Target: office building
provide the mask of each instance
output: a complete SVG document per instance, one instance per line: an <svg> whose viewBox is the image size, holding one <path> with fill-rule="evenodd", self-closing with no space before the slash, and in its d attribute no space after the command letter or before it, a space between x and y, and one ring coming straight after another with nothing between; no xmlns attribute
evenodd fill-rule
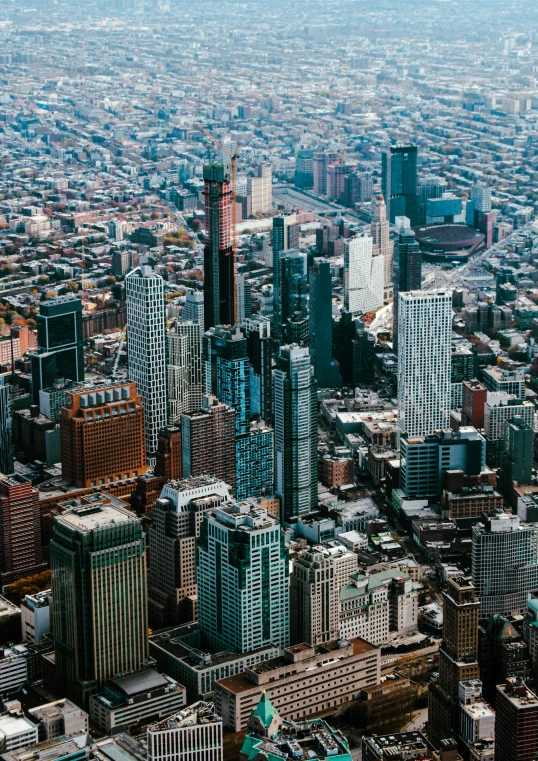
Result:
<svg viewBox="0 0 538 761"><path fill-rule="evenodd" d="M292 643L306 643L311 646L332 641L339 636L339 599L338 588L335 576L335 564L333 558L312 549L294 559L290 583L291 639Z"/></svg>
<svg viewBox="0 0 538 761"><path fill-rule="evenodd" d="M29 716L38 723L39 740L52 740L59 737L87 734L89 730L89 715L70 700L64 698L28 710Z"/></svg>
<svg viewBox="0 0 538 761"><path fill-rule="evenodd" d="M105 682L102 691L90 698L89 709L91 723L106 735L114 734L135 724L158 720L182 709L186 704L186 689L166 674L161 674L151 668L116 677Z"/></svg>
<svg viewBox="0 0 538 761"><path fill-rule="evenodd" d="M508 679L505 684L497 685L495 732L495 761L504 761L510 759L516 759L520 761L531 761L537 757L538 751L538 696L530 690L521 678L517 677Z"/></svg>
<svg viewBox="0 0 538 761"><path fill-rule="evenodd" d="M482 375L484 385L488 391L499 393L505 393L514 395L521 400L525 400L525 372L523 366L510 370L496 366L484 368Z"/></svg>
<svg viewBox="0 0 538 761"><path fill-rule="evenodd" d="M141 395L144 411L147 459L153 464L158 441L158 431L167 424L166 353L166 337L164 280L148 266L141 266L129 273L126 278L128 371L129 379L135 382L137 391Z"/></svg>
<svg viewBox="0 0 538 761"><path fill-rule="evenodd" d="M382 254L373 255L373 238L369 236L357 236L345 241L344 250L344 307L355 317L383 306L384 292L384 260Z"/></svg>
<svg viewBox="0 0 538 761"><path fill-rule="evenodd" d="M182 442L181 425L169 426L159 431L158 440L158 447L156 455L156 462L154 470L154 475L162 478L166 481L173 480L181 480L182 476Z"/></svg>
<svg viewBox="0 0 538 761"><path fill-rule="evenodd" d="M239 757L239 761L254 761L260 757L272 761L290 761L296 758L315 758L321 761L327 761L332 758L336 758L340 761L351 761L348 744L340 732L331 728L327 722L322 719L308 719L298 724L282 720L265 692L260 699L248 722L247 729L249 730L245 738Z"/></svg>
<svg viewBox="0 0 538 761"><path fill-rule="evenodd" d="M147 663L148 641L145 538L139 519L129 510L102 503L71 508L54 519L50 553L52 574L53 628L55 639L54 661L47 663L49 688L72 699L79 705L86 707L90 696L100 690L106 681L121 672L141 670Z"/></svg>
<svg viewBox="0 0 538 761"><path fill-rule="evenodd" d="M281 514L283 522L289 522L292 518L311 512L317 505L317 387L310 361L309 350L295 345L281 346L273 379L274 391L275 447L275 493L281 500Z"/></svg>
<svg viewBox="0 0 538 761"><path fill-rule="evenodd" d="M407 433L410 437L426 435L449 427L450 409L450 379L451 375L450 352L450 342L452 326L451 292L433 290L428 292L414 291L399 294L398 355L398 431L400 435Z"/></svg>
<svg viewBox="0 0 538 761"><path fill-rule="evenodd" d="M50 389L41 389L39 393L40 398L39 407L41 414L55 422L59 421L61 409L65 406L66 396L66 391L73 383L59 379Z"/></svg>
<svg viewBox="0 0 538 761"><path fill-rule="evenodd" d="M215 686L215 706L225 725L236 731L240 731L246 727L249 719L265 692L274 707L284 719L291 721L301 720L358 698L363 689L380 683L380 650L364 640L356 638L349 641L339 640L312 647L302 643L285 648L283 654L248 668L241 674L219 680Z"/></svg>
<svg viewBox="0 0 538 761"><path fill-rule="evenodd" d="M229 649L243 654L267 646L286 647L289 643L290 632L288 551L285 545L284 534L278 522L263 509L246 502L227 502L206 513L201 527L197 550L198 620L205 639L211 650L218 652Z"/></svg>
<svg viewBox="0 0 538 761"><path fill-rule="evenodd" d="M217 325L235 325L237 321L235 297L235 265L232 241L232 225L230 171L229 167L222 164L208 164L203 167L205 211L206 244L204 248L204 329L206 330Z"/></svg>
<svg viewBox="0 0 538 761"><path fill-rule="evenodd" d="M41 303L40 312L37 318L37 337L38 351L31 356L32 390L34 403L39 405L39 393L41 389L52 387L60 378L78 382L84 380L84 356L82 326L82 299L72 296L58 297Z"/></svg>
<svg viewBox="0 0 538 761"><path fill-rule="evenodd" d="M375 735L371 737L363 737L362 754L363 761L385 761L389 759L409 759L409 761L417 761L417 759L433 759L434 748L423 734L417 731L405 731L387 735Z"/></svg>
<svg viewBox="0 0 538 761"><path fill-rule="evenodd" d="M33 745L38 742L38 726L23 715L15 712L10 712L0 715L0 746L4 752L14 752L22 748Z"/></svg>
<svg viewBox="0 0 538 761"><path fill-rule="evenodd" d="M296 167L294 177L294 183L298 188L305 189L312 189L314 186L314 153L310 150L301 150L297 152L296 163Z"/></svg>
<svg viewBox="0 0 538 761"><path fill-rule="evenodd" d="M382 153L382 193L387 206L387 215L391 223L394 224L396 217L404 216L409 218L412 226L418 225L419 209L417 190L417 146L392 146Z"/></svg>
<svg viewBox="0 0 538 761"><path fill-rule="evenodd" d="M282 276L280 263L283 253L291 249L299 249L299 227L295 213L287 215L280 215L273 218L271 239L272 249L273 285L273 307L272 322L273 334L277 340L281 338L282 331L281 294L281 288Z"/></svg>
<svg viewBox="0 0 538 761"><path fill-rule="evenodd" d="M2 586L9 584L19 579L39 572L45 569L46 565L43 561L39 497L39 493L26 478L16 474L0 479L0 582Z"/></svg>
<svg viewBox="0 0 538 761"><path fill-rule="evenodd" d="M233 492L235 488L236 467L235 458L235 410L220 402L215 397L206 395L201 408L196 412L183 414L181 420L183 478L208 474L213 475L228 484Z"/></svg>
<svg viewBox="0 0 538 761"><path fill-rule="evenodd" d="M238 326L231 328L223 326L216 326L205 332L203 336L203 371L205 392L216 396L220 402L235 410L235 431L237 436L248 433L250 422L250 392L249 388L250 372L246 338Z"/></svg>
<svg viewBox="0 0 538 761"><path fill-rule="evenodd" d="M13 472L14 461L13 446L13 430L12 409L10 387L6 382L6 380L3 376L0 380L0 474L9 475Z"/></svg>
<svg viewBox="0 0 538 761"><path fill-rule="evenodd" d="M394 352L398 351L399 299L399 294L411 291L420 291L422 286L422 255L414 233L410 228L404 227L399 230L398 236L394 244L393 263L393 326L392 335Z"/></svg>
<svg viewBox="0 0 538 761"><path fill-rule="evenodd" d="M532 479L534 436L534 429L520 418L505 421L504 426L503 448L501 456L501 480L505 495L510 497L513 482L517 482L519 485L530 484Z"/></svg>
<svg viewBox="0 0 538 761"><path fill-rule="evenodd" d="M251 421L249 432L236 437L235 444L236 477L235 488L236 500L241 501L250 497L257 497L272 494L274 486L274 430L261 421Z"/></svg>
<svg viewBox="0 0 538 761"><path fill-rule="evenodd" d="M16 645L17 646L3 649L3 658L0 658L0 690L3 695L17 693L28 680L28 652L26 646Z"/></svg>
<svg viewBox="0 0 538 761"><path fill-rule="evenodd" d="M191 289L187 289L185 299L185 303L180 316L182 322L192 322L200 327L200 337L204 330L204 296L203 292Z"/></svg>
<svg viewBox="0 0 538 761"><path fill-rule="evenodd" d="M171 481L164 486L160 498L153 504L153 521L149 531L149 543L151 562L148 576L149 615L151 627L160 629L170 625L186 623L196 620L196 601L197 597L195 551L196 540L199 536L201 523L206 512L231 499L230 489L225 483L214 477L206 475L178 481Z"/></svg>
<svg viewBox="0 0 538 761"><path fill-rule="evenodd" d="M44 635L50 633L51 629L50 616L51 608L51 590L50 589L32 594L26 594L21 604L22 641L27 643L36 644L40 643Z"/></svg>
<svg viewBox="0 0 538 761"><path fill-rule="evenodd" d="M506 616L523 614L526 610L527 592L538 587L538 527L534 524L522 524L518 516L507 513L503 513L486 518L484 523L479 523L472 528L472 577L480 603L480 618L485 619L495 614Z"/></svg>
<svg viewBox="0 0 538 761"><path fill-rule="evenodd" d="M431 685L429 691L429 738L434 747L440 747L441 740L458 734L460 726L460 683L479 678L478 654L478 632L479 604L473 584L466 578L458 576L449 579L447 591L443 593L443 639L440 651L439 672L439 681Z"/></svg>
<svg viewBox="0 0 538 761"><path fill-rule="evenodd" d="M146 735L148 761L196 761L222 761L222 719L216 714L213 703L199 701L157 723L153 723L148 727Z"/></svg>
<svg viewBox="0 0 538 761"><path fill-rule="evenodd" d="M373 217L371 228L371 233L373 245L373 257L382 255L384 268L384 299L392 298L393 292L393 257L394 243L390 238L390 224L387 215L386 205L382 195L378 195L375 201Z"/></svg>
<svg viewBox="0 0 538 761"><path fill-rule="evenodd" d="M271 325L270 320L262 316L251 316L242 323L241 329L246 338L250 372L249 384L250 390L250 414L254 417L258 416L270 427L273 423L272 359L273 343L271 335Z"/></svg>
<svg viewBox="0 0 538 761"><path fill-rule="evenodd" d="M66 406L61 410L60 425L63 476L69 484L82 488L103 485L137 477L146 472L146 453L144 427L144 408L135 383L109 384L103 381L103 385L83 384L66 392Z"/></svg>
<svg viewBox="0 0 538 761"><path fill-rule="evenodd" d="M440 497L444 474L448 471L460 471L467 476L478 476L485 470L486 458L486 440L476 429L469 427L460 427L456 435L451 429L423 437L401 435L400 440L401 463L399 485L406 497Z"/></svg>
<svg viewBox="0 0 538 761"><path fill-rule="evenodd" d="M426 211L427 203L429 199L441 198L446 189L447 183L444 178L437 176L430 175L419 179L418 189L419 203L419 215L418 224L422 225L426 223Z"/></svg>
<svg viewBox="0 0 538 761"><path fill-rule="evenodd" d="M309 277L310 310L309 323L309 345L311 361L314 369L314 375L319 388L333 388L342 386L342 379L339 372L338 363L333 359L332 352L333 345L332 338L332 289L331 264L329 260L316 257L310 270Z"/></svg>

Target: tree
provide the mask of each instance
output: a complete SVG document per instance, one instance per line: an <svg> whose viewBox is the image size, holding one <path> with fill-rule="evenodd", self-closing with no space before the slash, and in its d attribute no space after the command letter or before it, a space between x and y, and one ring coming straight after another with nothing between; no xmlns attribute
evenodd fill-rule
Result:
<svg viewBox="0 0 538 761"><path fill-rule="evenodd" d="M21 599L28 594L34 594L44 590L50 588L51 584L51 570L46 570L36 574L22 578L10 585L9 591L14 594L18 594Z"/></svg>

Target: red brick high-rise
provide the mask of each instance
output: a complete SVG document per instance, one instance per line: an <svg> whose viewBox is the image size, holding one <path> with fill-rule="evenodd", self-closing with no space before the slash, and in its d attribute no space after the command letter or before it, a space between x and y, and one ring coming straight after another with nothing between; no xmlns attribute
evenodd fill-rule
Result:
<svg viewBox="0 0 538 761"><path fill-rule="evenodd" d="M484 428L484 408L487 397L487 390L478 380L465 380L462 385L462 413L461 424L464 426L472 426L478 429Z"/></svg>
<svg viewBox="0 0 538 761"><path fill-rule="evenodd" d="M220 402L214 396L205 396L202 407L198 412L182 414L182 452L183 478L204 475L212 475L228 484L233 492L235 491L236 470L235 449L235 410Z"/></svg>
<svg viewBox="0 0 538 761"><path fill-rule="evenodd" d="M495 761L507 761L512 759L519 761L534 761L538 756L538 696L529 689L521 677L510 677L505 684L497 685L496 704L495 735Z"/></svg>
<svg viewBox="0 0 538 761"><path fill-rule="evenodd" d="M158 447L156 455L156 464L154 470L155 475L160 476L167 480L182 480L182 466L181 453L182 445L181 426L168 426L158 432Z"/></svg>
<svg viewBox="0 0 538 761"><path fill-rule="evenodd" d="M7 478L0 478L0 582L3 586L19 579L39 572L47 568L42 557L39 493L29 481L18 475L14 475Z"/></svg>

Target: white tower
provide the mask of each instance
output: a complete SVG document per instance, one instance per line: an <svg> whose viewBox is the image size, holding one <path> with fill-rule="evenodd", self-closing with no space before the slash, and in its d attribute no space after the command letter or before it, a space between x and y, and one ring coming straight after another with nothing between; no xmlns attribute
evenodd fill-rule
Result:
<svg viewBox="0 0 538 761"><path fill-rule="evenodd" d="M360 315L383 306L384 296L384 258L382 254L374 255L373 244L373 238L369 236L358 236L345 241L344 256L344 308L355 316Z"/></svg>
<svg viewBox="0 0 538 761"><path fill-rule="evenodd" d="M130 272L125 279L126 285L128 370L129 378L136 382L138 391L142 397L145 411L146 448L149 463L154 464L158 438L158 431L166 426L167 420L166 359L166 337L164 280L148 266L141 266Z"/></svg>

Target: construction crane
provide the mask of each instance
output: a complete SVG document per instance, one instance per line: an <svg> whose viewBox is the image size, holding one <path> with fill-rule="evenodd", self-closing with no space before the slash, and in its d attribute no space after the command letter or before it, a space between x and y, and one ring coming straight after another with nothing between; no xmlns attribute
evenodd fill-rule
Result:
<svg viewBox="0 0 538 761"><path fill-rule="evenodd" d="M117 371L118 369L121 352L126 339L126 334L128 326L127 323L123 329L121 334L114 361L111 373L112 376L116 376Z"/></svg>
<svg viewBox="0 0 538 761"><path fill-rule="evenodd" d="M233 323L237 325L238 317L237 269L237 239L236 235L237 215L236 201L237 193L237 178L236 174L237 166L237 158L241 144L237 142L233 151L226 148L222 144L211 132L198 123L195 123L195 127L198 129L207 137L225 154L230 158L231 168L231 190L232 224L231 237L233 257L234 279L234 299L233 314L234 318Z"/></svg>

